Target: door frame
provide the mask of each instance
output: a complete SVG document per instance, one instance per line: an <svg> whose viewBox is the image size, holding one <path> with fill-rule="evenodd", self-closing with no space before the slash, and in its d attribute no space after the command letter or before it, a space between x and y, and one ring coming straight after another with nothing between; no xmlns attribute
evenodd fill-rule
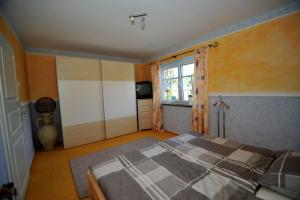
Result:
<svg viewBox="0 0 300 200"><path fill-rule="evenodd" d="M8 178L7 176L9 182L13 181L13 176L11 161L12 163L12 159L9 152L8 140L8 136L6 131L6 127L4 119L5 115L4 113L3 94L2 88L3 88L1 79L3 78L0 75L0 126L1 124L0 131L1 137L3 144L3 148L4 152L6 169ZM4 37L2 33L0 33L0 47L9 49L13 52L14 52L12 48L8 43L8 42ZM0 50L1 52L1 48Z"/></svg>

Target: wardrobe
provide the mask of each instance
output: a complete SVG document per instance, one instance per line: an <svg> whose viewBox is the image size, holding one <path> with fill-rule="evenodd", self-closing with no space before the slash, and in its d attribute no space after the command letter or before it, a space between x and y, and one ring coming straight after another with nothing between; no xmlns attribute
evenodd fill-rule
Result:
<svg viewBox="0 0 300 200"><path fill-rule="evenodd" d="M64 148L68 148L97 141L119 136L137 131L137 117L135 91L135 83L134 64L125 62L103 60L84 58L61 56L57 56L56 61L58 86L63 136Z"/></svg>

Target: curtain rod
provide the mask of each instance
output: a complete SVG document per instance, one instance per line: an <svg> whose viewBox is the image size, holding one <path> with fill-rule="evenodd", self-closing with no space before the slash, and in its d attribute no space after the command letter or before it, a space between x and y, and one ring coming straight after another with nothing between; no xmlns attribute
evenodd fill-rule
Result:
<svg viewBox="0 0 300 200"><path fill-rule="evenodd" d="M162 62L168 60L172 58L175 58L181 55L187 54L188 53L193 52L196 50L191 50L189 51L188 51L178 54L172 56L161 60L159 61ZM212 43L207 45L209 48L213 48L211 47L216 48L217 47L219 43L216 41ZM151 63L149 64L154 64L152 63Z"/></svg>

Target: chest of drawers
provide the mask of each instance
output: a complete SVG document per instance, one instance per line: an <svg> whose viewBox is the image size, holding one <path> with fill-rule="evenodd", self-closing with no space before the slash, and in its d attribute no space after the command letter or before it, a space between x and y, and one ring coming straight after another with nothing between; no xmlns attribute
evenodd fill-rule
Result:
<svg viewBox="0 0 300 200"><path fill-rule="evenodd" d="M152 127L152 99L139 99L137 100L138 112L138 119L139 131L147 129L151 129Z"/></svg>

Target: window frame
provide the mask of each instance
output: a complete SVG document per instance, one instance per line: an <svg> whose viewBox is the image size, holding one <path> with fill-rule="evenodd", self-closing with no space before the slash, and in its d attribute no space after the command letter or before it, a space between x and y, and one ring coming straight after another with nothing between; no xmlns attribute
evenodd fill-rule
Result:
<svg viewBox="0 0 300 200"><path fill-rule="evenodd" d="M194 64L194 60L192 56L191 56L170 63L162 64L161 67L161 75L162 99L162 103L165 104L185 104L189 105L189 100L185 101L184 98L183 82L183 78L188 77L192 77L194 80L194 73L193 75L189 75L183 76L183 66L185 65ZM164 91L165 93L164 86L164 80L166 80L164 77L164 70L170 69L173 68L177 68L178 72L178 77L176 78L168 78L168 80L174 79L178 79L178 100L174 101L168 101L164 100ZM194 89L194 84L192 80L192 92Z"/></svg>

